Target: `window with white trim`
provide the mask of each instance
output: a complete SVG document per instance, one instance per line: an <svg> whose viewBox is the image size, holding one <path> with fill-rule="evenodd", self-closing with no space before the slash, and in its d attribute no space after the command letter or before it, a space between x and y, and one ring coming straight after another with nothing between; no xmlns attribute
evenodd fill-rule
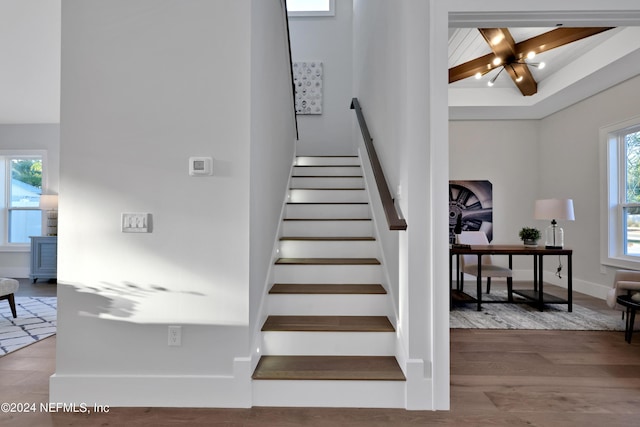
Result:
<svg viewBox="0 0 640 427"><path fill-rule="evenodd" d="M43 185L43 155L39 153L27 152L0 152L0 174L4 179L4 185L0 190L1 207L0 212L0 246L22 246L29 243L29 236L37 236L42 235L42 212L39 206Z"/></svg>
<svg viewBox="0 0 640 427"><path fill-rule="evenodd" d="M627 121L601 129L601 135L605 148L603 156L606 160L606 188L602 212L606 212L603 219L601 251L601 260L603 264L627 268L640 268L640 116Z"/></svg>
<svg viewBox="0 0 640 427"><path fill-rule="evenodd" d="M335 16L335 0L286 0L287 9L288 15L293 17L298 16Z"/></svg>

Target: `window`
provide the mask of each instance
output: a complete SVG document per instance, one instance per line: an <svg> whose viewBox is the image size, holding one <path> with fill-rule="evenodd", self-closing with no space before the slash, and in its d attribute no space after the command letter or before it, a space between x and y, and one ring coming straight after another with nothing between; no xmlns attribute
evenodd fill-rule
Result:
<svg viewBox="0 0 640 427"><path fill-rule="evenodd" d="M605 149L602 154L604 165L606 189L603 199L602 208L604 214L601 235L601 260L603 264L627 268L640 268L640 117L601 129L601 137Z"/></svg>
<svg viewBox="0 0 640 427"><path fill-rule="evenodd" d="M286 0L287 8L288 16L335 16L335 0Z"/></svg>
<svg viewBox="0 0 640 427"><path fill-rule="evenodd" d="M5 184L0 190L2 207L0 215L0 244L4 246L17 244L22 245L29 243L29 236L38 236L42 234L42 213L39 207L40 197L43 186L43 154L27 152L5 153L0 152L0 174L4 179Z"/></svg>

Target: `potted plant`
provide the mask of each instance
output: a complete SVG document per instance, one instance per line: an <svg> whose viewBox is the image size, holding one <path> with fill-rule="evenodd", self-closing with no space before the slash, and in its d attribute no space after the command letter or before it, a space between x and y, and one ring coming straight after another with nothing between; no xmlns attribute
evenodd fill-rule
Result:
<svg viewBox="0 0 640 427"><path fill-rule="evenodd" d="M535 228L529 227L523 227L519 232L519 238L523 241L525 246L537 246L537 241L541 238L541 234L539 230Z"/></svg>

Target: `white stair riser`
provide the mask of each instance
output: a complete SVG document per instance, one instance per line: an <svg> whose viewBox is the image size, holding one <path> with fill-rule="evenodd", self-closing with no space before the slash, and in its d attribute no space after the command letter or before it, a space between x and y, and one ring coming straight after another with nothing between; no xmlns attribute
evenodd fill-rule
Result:
<svg viewBox="0 0 640 427"><path fill-rule="evenodd" d="M359 221L284 221L282 225L282 236L309 237L365 237L372 236L373 230L372 221Z"/></svg>
<svg viewBox="0 0 640 427"><path fill-rule="evenodd" d="M362 176L362 169L358 166L350 166L342 167L344 166L327 167L312 166L308 167L293 167L293 175L296 176L319 176L317 175L326 176L326 175L333 176Z"/></svg>
<svg viewBox="0 0 640 427"><path fill-rule="evenodd" d="M252 406L281 407L344 407L367 408L405 408L405 394L406 382L402 381L305 381L257 380L252 382L253 390Z"/></svg>
<svg viewBox="0 0 640 427"><path fill-rule="evenodd" d="M296 177L291 179L291 187L294 188L364 188L364 180L361 178L348 178L338 177L334 178L318 177L310 177L306 178Z"/></svg>
<svg viewBox="0 0 640 427"><path fill-rule="evenodd" d="M295 164L300 166L319 165L360 165L359 158L357 157L346 156L342 157L325 157L321 156L317 157L311 156L297 156Z"/></svg>
<svg viewBox="0 0 640 427"><path fill-rule="evenodd" d="M369 204L300 204L290 203L286 205L285 214L285 218L371 218Z"/></svg>
<svg viewBox="0 0 640 427"><path fill-rule="evenodd" d="M388 312L386 302L387 294L344 295L340 294L335 295L299 294L270 294L267 300L269 313L272 315L325 315L346 316L350 315L365 316L387 316Z"/></svg>
<svg viewBox="0 0 640 427"><path fill-rule="evenodd" d="M379 256L377 243L374 241L315 241L285 240L279 242L279 256L287 258L373 258Z"/></svg>
<svg viewBox="0 0 640 427"><path fill-rule="evenodd" d="M365 190L314 190L292 189L289 192L289 202L297 203L304 202L367 202L367 195Z"/></svg>
<svg viewBox="0 0 640 427"><path fill-rule="evenodd" d="M331 355L354 356L393 356L395 351L396 332L299 332L287 331L283 332L267 331L262 333L261 355Z"/></svg>
<svg viewBox="0 0 640 427"><path fill-rule="evenodd" d="M381 265L333 265L329 266L321 265L274 265L274 277L275 283L317 283L340 284L381 283L382 279Z"/></svg>

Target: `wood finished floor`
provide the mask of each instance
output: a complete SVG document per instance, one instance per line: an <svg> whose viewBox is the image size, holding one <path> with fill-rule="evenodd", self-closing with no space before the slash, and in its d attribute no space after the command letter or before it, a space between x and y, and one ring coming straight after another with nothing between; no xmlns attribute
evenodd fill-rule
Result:
<svg viewBox="0 0 640 427"><path fill-rule="evenodd" d="M14 414L0 413L0 425L9 427L124 426L319 426L378 427L450 425L455 426L557 426L613 427L637 425L640 418L640 331L630 345L624 341L624 332L518 331L451 330L451 411L410 411L390 409L289 408L213 409L135 408L111 408L107 414ZM48 382L55 369L55 340L55 336L0 358L0 402L48 402ZM575 292L576 303L619 317L601 301ZM550 291L562 295L562 291L546 287Z"/></svg>

